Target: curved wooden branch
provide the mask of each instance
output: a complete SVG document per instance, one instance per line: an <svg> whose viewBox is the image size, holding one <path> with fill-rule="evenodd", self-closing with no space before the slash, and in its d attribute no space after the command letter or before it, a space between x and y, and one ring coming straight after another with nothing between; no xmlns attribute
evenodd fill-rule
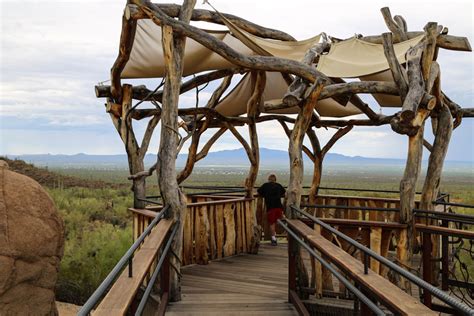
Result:
<svg viewBox="0 0 474 316"><path fill-rule="evenodd" d="M462 117L474 117L474 108L464 108L459 111L462 113Z"/></svg>
<svg viewBox="0 0 474 316"><path fill-rule="evenodd" d="M137 180L148 177L152 175L154 171L158 169L158 162L157 162L151 166L148 170L139 172L128 177L128 180Z"/></svg>
<svg viewBox="0 0 474 316"><path fill-rule="evenodd" d="M384 20L389 30L393 33L394 37L394 42L398 42L407 40L407 36L405 32L404 33L404 28L406 28L406 23L400 23L403 25L399 25L396 20L392 19L391 13L389 8L388 7L384 7L380 9L384 19ZM396 19L400 21L400 17Z"/></svg>
<svg viewBox="0 0 474 316"><path fill-rule="evenodd" d="M248 127L250 142L250 146L252 151L253 161L251 159L251 163L248 174L245 180L246 193L247 197L253 197L253 191L258 173L260 156L259 155L259 146L256 122L256 118L260 115L259 108L262 101L263 93L266 83L266 72L262 71L251 73L253 84L253 92L247 103L247 115L249 119Z"/></svg>
<svg viewBox="0 0 474 316"><path fill-rule="evenodd" d="M315 157L314 155L308 147L304 145L302 147L303 152L307 155L309 159L313 162L315 161ZM288 138L292 137L291 136L291 132L292 132L288 127L285 121L281 120L277 120L283 128Z"/></svg>
<svg viewBox="0 0 474 316"><path fill-rule="evenodd" d="M430 152L434 151L433 150L433 145L432 145L425 139L423 139L423 146Z"/></svg>
<svg viewBox="0 0 474 316"><path fill-rule="evenodd" d="M196 155L196 162L206 157L213 144L228 130L226 129L228 128L225 127L221 128L213 135L203 147L200 152Z"/></svg>
<svg viewBox="0 0 474 316"><path fill-rule="evenodd" d="M235 65L256 70L261 70L288 73L299 76L313 83L317 78L321 79L323 83L329 83L330 79L319 71L300 62L292 60L281 58L266 56L247 56L238 52L219 40L200 29L173 19L167 15L157 6L146 0L144 0L140 8L158 25L168 25L172 27L175 32L191 38L207 48L215 52Z"/></svg>
<svg viewBox="0 0 474 316"><path fill-rule="evenodd" d="M382 35L383 39L384 53L389 65L392 75L397 86L399 90L400 96L403 103L403 99L404 100L408 90L408 86L404 75L402 71L402 68L396 57L393 45L392 37L392 33L383 33Z"/></svg>
<svg viewBox="0 0 474 316"><path fill-rule="evenodd" d="M450 50L459 51L464 51L471 52L472 50L471 46L467 37L463 37L444 34L440 34L436 39L436 43L437 47L438 47ZM370 36L362 36L361 40L372 43L377 44L383 44L383 39L381 35L374 35ZM408 39L412 39L426 33L418 31L416 32L407 32L406 34Z"/></svg>
<svg viewBox="0 0 474 316"><path fill-rule="evenodd" d="M357 126L379 126L383 125L390 124L391 120L397 115L391 115L389 116L380 116L379 120L375 121L364 119L339 120L323 120L313 125L316 127L342 127L350 125Z"/></svg>
<svg viewBox="0 0 474 316"><path fill-rule="evenodd" d="M424 49L422 59L421 59L423 79L427 81L429 76L432 63L437 54L436 41L437 37L442 30L443 27L435 22L429 22L424 28L425 32L426 46Z"/></svg>
<svg viewBox="0 0 474 316"><path fill-rule="evenodd" d="M333 146L338 140L348 133L353 129L353 125L349 125L345 127L338 130L330 139L322 149L321 152L321 156L324 158L327 153Z"/></svg>
<svg viewBox="0 0 474 316"><path fill-rule="evenodd" d="M127 20L124 14L122 18L122 27L119 50L119 53L111 69L111 81L110 96L118 103L122 103L122 90L120 77L121 73L129 59L132 48L136 30L137 24L137 20Z"/></svg>
<svg viewBox="0 0 474 316"><path fill-rule="evenodd" d="M220 13L226 18L241 29L256 36L284 41L296 41L292 36L282 31L264 27L234 15L224 13ZM191 20L196 21L203 21L223 25L225 25L220 16L215 12L203 9L194 9L192 13ZM162 11L172 18L177 17L181 9L181 6L176 4L166 4L156 3L155 5L159 7ZM131 18L138 19L148 18L149 17L145 14L134 5L128 5L127 7L128 13Z"/></svg>
<svg viewBox="0 0 474 316"><path fill-rule="evenodd" d="M308 86L308 82L300 77L296 77L293 81L289 86L286 93L283 98L283 103L290 107L295 106L300 103L305 92ZM301 62L311 67L316 57L326 50L329 49L330 45L326 40L324 42L316 44L307 51L302 61Z"/></svg>
<svg viewBox="0 0 474 316"><path fill-rule="evenodd" d="M184 168L179 173L177 177L177 182L180 183L186 179L191 174L195 164L196 160L196 153L199 145L199 141L202 134L202 133L194 130L194 132L191 137L192 137L191 145L189 146L187 160Z"/></svg>
<svg viewBox="0 0 474 316"><path fill-rule="evenodd" d="M238 73L244 73L246 69L240 68L229 68L231 69L226 69L214 71L199 75L183 83L180 88L180 94L184 93L199 86L210 82L219 79ZM151 90L147 89L143 84L139 86L134 86L132 90L132 95L133 99L142 100L148 97L151 100L162 101L163 91L161 90L153 94ZM107 97L111 96L110 86L106 85L95 85L95 93L97 98Z"/></svg>
<svg viewBox="0 0 474 316"><path fill-rule="evenodd" d="M220 100L220 99L230 85L232 80L233 75L230 75L225 77L219 86L213 93L206 106L206 107L211 108L215 108Z"/></svg>
<svg viewBox="0 0 474 316"><path fill-rule="evenodd" d="M236 129L233 125L228 122L224 122L224 125L231 131L234 136L241 144L245 150L248 156L251 163L255 163L255 159L253 155L252 150L248 143L247 142Z"/></svg>
<svg viewBox="0 0 474 316"><path fill-rule="evenodd" d="M415 118L415 114L419 104L420 104L424 93L425 83L423 79L422 71L421 66L421 59L425 44L424 42L420 42L420 43L409 49L407 53L408 81L409 89L406 97L403 103L400 118L402 122L409 122Z"/></svg>
<svg viewBox="0 0 474 316"><path fill-rule="evenodd" d="M160 120L160 115L156 115L148 122L147 127L142 140L140 148L140 154L139 154L142 160L143 160L148 150L149 144L155 128L159 122Z"/></svg>
<svg viewBox="0 0 474 316"><path fill-rule="evenodd" d="M393 19L397 24L402 32L405 33L408 31L406 20L401 16L399 15L395 15L393 18Z"/></svg>

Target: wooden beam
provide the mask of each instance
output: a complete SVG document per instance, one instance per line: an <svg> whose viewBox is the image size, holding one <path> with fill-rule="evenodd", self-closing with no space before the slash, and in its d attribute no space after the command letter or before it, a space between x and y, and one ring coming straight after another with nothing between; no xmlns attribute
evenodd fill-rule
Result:
<svg viewBox="0 0 474 316"><path fill-rule="evenodd" d="M420 104L422 99L425 85L423 78L421 66L421 59L425 44L422 42L409 49L407 52L407 57L408 79L409 89L405 99L402 106L402 110L400 116L401 122L409 122L415 118L415 114L419 104Z"/></svg>
<svg viewBox="0 0 474 316"><path fill-rule="evenodd" d="M218 70L199 75L183 83L180 88L180 95L195 88L201 85L238 73L244 73L246 69L240 68L232 68L226 69ZM132 95L133 99L142 100L154 100L158 102L162 101L163 94L163 90L153 93L153 91L148 89L143 85L138 86L134 86L132 90ZM95 93L97 98L111 97L111 87L107 85L95 85Z"/></svg>
<svg viewBox="0 0 474 316"><path fill-rule="evenodd" d="M289 86L283 98L283 103L290 107L295 106L300 103L309 83L300 77L296 77L293 81ZM326 40L321 43L316 44L308 50L303 58L302 63L311 66L316 58L330 47L330 45Z"/></svg>
<svg viewBox="0 0 474 316"><path fill-rule="evenodd" d="M124 14L122 18L122 29L121 33L119 49L119 53L111 69L111 81L110 96L118 103L122 103L122 97L121 82L120 77L121 73L129 59L132 48L136 30L137 24L137 20L127 20Z"/></svg>
<svg viewBox="0 0 474 316"><path fill-rule="evenodd" d="M406 29L406 22L401 25L400 24L396 22L399 21L399 22L403 21L404 23L404 19L400 17L395 20L393 19L391 15L390 10L388 7L384 7L380 9L384 19L384 20L389 30L393 33L394 37L394 42L398 42L407 40L408 39L404 29Z"/></svg>
<svg viewBox="0 0 474 316"><path fill-rule="evenodd" d="M163 89L162 112L161 118L162 122L158 160L157 162L159 166L158 179L160 190L164 203L170 205L170 216L176 221L179 226L175 239L172 245L172 250L178 257L173 256L170 264L176 268L171 270L170 301L179 301L181 298L181 290L179 273L181 265L183 232L183 225L185 217L186 205L186 198L178 186L176 168L175 168L178 144L178 104L183 67L183 61L186 37L182 35L174 33L173 29L169 26L162 26L162 45L166 71L166 78ZM189 23L190 19L196 0L185 0L179 15L180 23L186 24Z"/></svg>
<svg viewBox="0 0 474 316"><path fill-rule="evenodd" d="M408 86L404 75L402 71L402 68L396 57L393 45L392 33L383 33L382 35L383 39L384 53L389 65L394 81L398 87L400 96L402 101L404 100L408 90Z"/></svg>
<svg viewBox="0 0 474 316"><path fill-rule="evenodd" d="M440 34L436 39L436 43L437 47L450 50L471 52L472 50L471 46L467 37L456 36L444 34ZM381 35L375 35L373 36L362 36L361 40L375 44L383 44L383 39ZM412 39L419 36L424 34L424 32L418 32L407 32L406 34L408 39Z"/></svg>
<svg viewBox="0 0 474 316"><path fill-rule="evenodd" d="M281 31L261 26L237 16L225 13L219 13L203 9L194 9L191 16L191 21L203 21L223 25L225 24L221 16L222 15L227 19L233 23L233 24L247 32L260 37L284 41L297 41L290 35ZM156 3L155 5L159 7L163 12L172 18L178 17L182 6L175 4L168 4ZM128 4L126 10L132 19L140 19L149 18L148 15L144 14L136 5Z"/></svg>

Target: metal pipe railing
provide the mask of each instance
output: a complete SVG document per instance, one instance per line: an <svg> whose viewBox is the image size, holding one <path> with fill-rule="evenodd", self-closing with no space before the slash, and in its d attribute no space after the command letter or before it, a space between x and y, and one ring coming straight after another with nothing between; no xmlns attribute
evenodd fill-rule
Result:
<svg viewBox="0 0 474 316"><path fill-rule="evenodd" d="M446 213L442 212L432 211L426 210L414 209L413 212L416 217L421 218L444 220L452 222L457 222L469 225L474 225L474 216L465 214Z"/></svg>
<svg viewBox="0 0 474 316"><path fill-rule="evenodd" d="M385 208L373 207L355 206L335 205L314 204L301 204L301 207L316 208L340 209L347 210L352 210L373 211L383 211L398 212L401 210L398 208Z"/></svg>
<svg viewBox="0 0 474 316"><path fill-rule="evenodd" d="M350 291L364 304L368 307L377 315L386 315L379 307L366 296L338 271L329 263L320 256L305 242L297 236L295 232L290 229L287 224L284 224L282 220L277 220L278 224L287 231L288 234L301 245L315 258L341 282Z"/></svg>
<svg viewBox="0 0 474 316"><path fill-rule="evenodd" d="M140 246L144 239L149 235L151 231L163 217L170 207L167 204L162 211L158 213L152 221L122 257L112 270L107 276L82 307L79 311L77 315L80 316L85 316L89 314L99 301L109 289L115 280L120 274L126 265L130 263L130 261L133 257L134 253Z"/></svg>
<svg viewBox="0 0 474 316"><path fill-rule="evenodd" d="M350 244L399 274L411 282L429 292L440 300L464 314L469 315L474 315L474 309L472 309L458 300L450 296L445 292L435 287L418 277L409 272L382 256L339 231L328 224L325 223L319 219L301 210L294 206L290 206L293 210L303 215L327 230Z"/></svg>
<svg viewBox="0 0 474 316"><path fill-rule="evenodd" d="M164 261L168 255L169 250L179 227L179 222L174 224L173 232L172 231L164 248L161 254L161 256L153 273L148 282L147 286L138 306L135 313L135 316L141 316L150 295L159 273L162 267ZM160 302L161 305L165 302Z"/></svg>
<svg viewBox="0 0 474 316"><path fill-rule="evenodd" d="M434 204L450 206L460 207L467 208L474 208L474 205L473 205L458 203L449 202L439 201L438 200L433 202Z"/></svg>

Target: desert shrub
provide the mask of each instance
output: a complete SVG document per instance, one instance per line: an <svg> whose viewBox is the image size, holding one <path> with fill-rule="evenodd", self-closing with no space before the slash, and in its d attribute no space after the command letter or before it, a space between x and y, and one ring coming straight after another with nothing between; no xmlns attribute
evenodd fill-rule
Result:
<svg viewBox="0 0 474 316"><path fill-rule="evenodd" d="M126 209L132 205L132 198L129 190L113 189L109 188L93 189L75 187L66 189L49 189L50 194L54 201L64 221L66 236L64 256L61 262L56 294L58 300L82 305L107 275L132 243L131 220L131 215Z"/></svg>
<svg viewBox="0 0 474 316"><path fill-rule="evenodd" d="M70 231L67 237L64 255L61 264L56 294L58 300L78 304L83 304L107 275L130 246L132 242L131 228L128 226L124 229L108 223L94 222L87 225L86 229Z"/></svg>

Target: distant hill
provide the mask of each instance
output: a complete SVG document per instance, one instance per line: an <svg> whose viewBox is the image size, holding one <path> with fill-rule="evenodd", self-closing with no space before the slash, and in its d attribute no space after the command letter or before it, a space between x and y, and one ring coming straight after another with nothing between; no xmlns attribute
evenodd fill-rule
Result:
<svg viewBox="0 0 474 316"><path fill-rule="evenodd" d="M9 166L9 170L25 175L33 179L45 187L54 188L65 188L76 187L93 188L114 187L118 187L121 185L107 183L103 181L88 180L71 176L65 175L50 171L46 168L39 168L34 165L18 159L12 160L4 157L0 157L0 160L5 160Z"/></svg>
<svg viewBox="0 0 474 316"><path fill-rule="evenodd" d="M40 166L45 166L61 168L80 168L84 167L101 169L128 168L127 158L125 154L117 155L90 155L81 153L74 155L53 155L49 154L37 155L13 155L8 157L22 160ZM222 166L235 167L248 166L249 162L244 149L240 149L226 150L211 152L202 160L196 165L201 167L210 166ZM350 165L354 166L375 165L382 165L401 166L405 164L405 159L370 158L358 156L352 157L334 153L327 153L324 163L327 165ZM287 151L262 148L260 150L260 159L262 167L287 167L289 158ZM454 166L469 167L473 166L473 162L467 162L447 161L446 165ZM148 154L145 159L145 165L150 166L156 161L156 154ZM187 154L179 154L177 162L177 166L182 166L186 163ZM304 156L306 162L309 163L309 159Z"/></svg>

